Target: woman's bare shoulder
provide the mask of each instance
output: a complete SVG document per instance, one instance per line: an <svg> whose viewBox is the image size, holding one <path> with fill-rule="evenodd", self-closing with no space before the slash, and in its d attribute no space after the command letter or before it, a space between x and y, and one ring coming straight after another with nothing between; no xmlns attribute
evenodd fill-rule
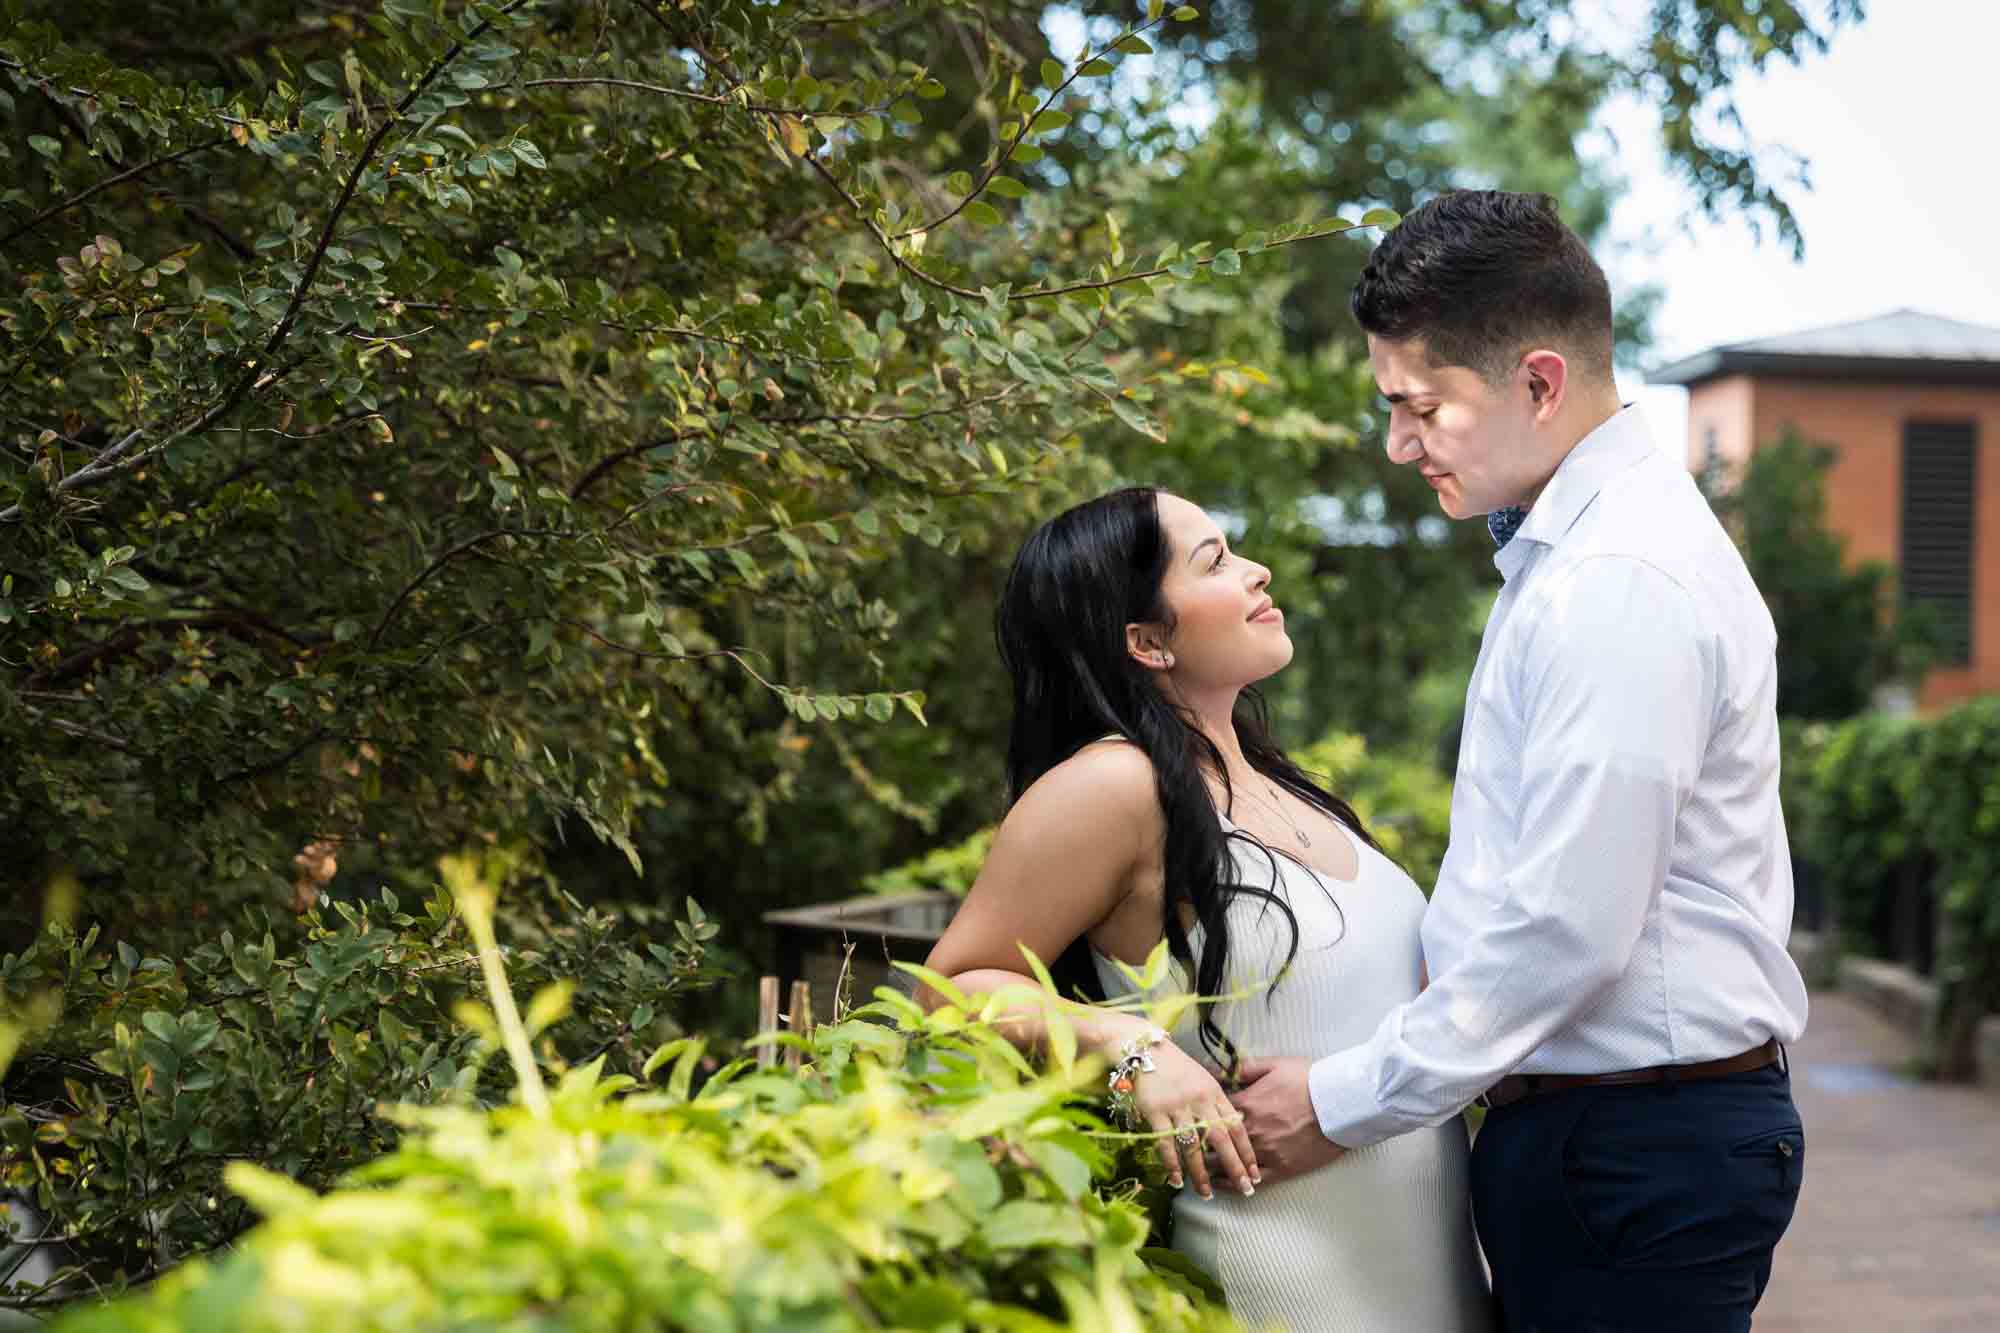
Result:
<svg viewBox="0 0 2000 1333"><path fill-rule="evenodd" d="M1162 820L1156 792L1154 766L1144 750L1124 738L1109 738L1086 745L1035 780L1010 812L1006 822L1045 833L1052 826L1109 827L1107 819L1140 833L1152 832Z"/></svg>

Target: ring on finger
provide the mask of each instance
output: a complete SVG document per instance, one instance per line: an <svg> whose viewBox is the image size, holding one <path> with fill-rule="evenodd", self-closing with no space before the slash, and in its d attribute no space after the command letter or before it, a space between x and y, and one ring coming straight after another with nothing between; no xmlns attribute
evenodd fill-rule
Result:
<svg viewBox="0 0 2000 1333"><path fill-rule="evenodd" d="M1192 1146L1199 1142L1200 1136L1198 1131L1192 1127L1186 1127L1177 1131L1175 1135L1176 1142L1184 1146Z"/></svg>

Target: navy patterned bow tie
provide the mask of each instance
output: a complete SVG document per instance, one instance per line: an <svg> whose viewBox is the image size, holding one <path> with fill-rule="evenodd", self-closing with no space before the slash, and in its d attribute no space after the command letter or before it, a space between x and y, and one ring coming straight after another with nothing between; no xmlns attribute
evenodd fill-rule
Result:
<svg viewBox="0 0 2000 1333"><path fill-rule="evenodd" d="M1488 530L1497 548L1504 548L1515 535L1525 520L1529 511L1526 507L1514 506L1498 509L1488 514L1487 519Z"/></svg>

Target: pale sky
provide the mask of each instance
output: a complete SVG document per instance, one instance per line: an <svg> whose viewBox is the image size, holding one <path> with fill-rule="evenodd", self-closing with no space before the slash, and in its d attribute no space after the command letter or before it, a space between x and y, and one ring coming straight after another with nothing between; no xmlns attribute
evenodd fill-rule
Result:
<svg viewBox="0 0 2000 1333"><path fill-rule="evenodd" d="M1689 194L1665 173L1642 106L1608 108L1604 123L1619 136L1630 188L1614 213L1613 233L1629 245L1602 254L1617 279L1658 282L1667 291L1648 364L1659 364L1723 343L1865 318L1904 306L1974 323L2000 326L2000 117L1994 106L2000 87L2000 0L1871 0L1867 21L1840 34L1827 54L1740 85L1736 96L1746 124L1758 142L1784 144L1809 158L1812 189L1788 194L1806 238L1806 258L1797 263L1769 231L1759 245L1741 222L1718 224L1693 218ZM1685 441L1685 392L1673 387L1642 389L1632 380L1662 446L1679 456Z"/></svg>

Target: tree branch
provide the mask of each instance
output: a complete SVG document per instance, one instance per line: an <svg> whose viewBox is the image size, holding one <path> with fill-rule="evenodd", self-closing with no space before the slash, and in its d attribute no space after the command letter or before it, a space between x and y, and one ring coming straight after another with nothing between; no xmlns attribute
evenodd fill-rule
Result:
<svg viewBox="0 0 2000 1333"><path fill-rule="evenodd" d="M51 488L54 494L62 494L81 487L95 485L144 466L147 462L186 436L204 431L240 400L241 393L233 392L187 425L174 430L158 443L128 458L121 456L146 434L147 427L137 428ZM283 379L314 354L309 348L256 382L253 387L260 387ZM23 507L17 503L0 512L0 523L20 519ZM335 330L336 335L351 332L354 326L348 323Z"/></svg>
<svg viewBox="0 0 2000 1333"><path fill-rule="evenodd" d="M312 253L295 285L286 309L265 344L222 398L187 427L177 430L155 446L113 467L107 465L145 433L145 427L136 429L112 449L56 487L60 493L134 469L182 438L205 430L230 412L253 388L281 377L305 358L303 354L278 373L262 370L289 336L330 247L336 227L356 191L363 173L384 139L431 82L451 64L470 42L480 39L495 21L490 16L441 54L396 104L394 115L387 115L364 143L324 223ZM0 512L0 523L18 519L22 510L18 503ZM510 0L495 16L513 13L531 0ZM351 331L352 325L346 325L339 332Z"/></svg>
<svg viewBox="0 0 2000 1333"><path fill-rule="evenodd" d="M442 53L397 103L393 115L385 115L361 149L323 225L313 251L296 284L287 308L259 356L253 359L222 406L225 412L253 386L263 363L275 353L289 335L332 242L337 223L350 202L369 163L383 141L429 84L451 64L469 43L483 37L495 20L489 17ZM511 0L497 13L507 16L531 0Z"/></svg>
<svg viewBox="0 0 2000 1333"><path fill-rule="evenodd" d="M581 498L582 494L603 475L618 464L656 449L678 443L688 437L676 434L619 450L601 459L587 470L570 489L570 499L575 500Z"/></svg>
<svg viewBox="0 0 2000 1333"><path fill-rule="evenodd" d="M80 204L97 193L144 174L206 150L226 145L230 141L225 137L198 144L135 166L111 176L43 210L0 238L0 248L4 248L20 236L35 229L42 223Z"/></svg>
<svg viewBox="0 0 2000 1333"><path fill-rule="evenodd" d="M708 333L696 328L666 324L653 324L601 319L578 319L568 311L550 308L473 306L444 302L417 302L395 297L381 297L379 302L399 309L479 316L504 316L518 313L562 319L625 332L652 333L694 341L712 342L773 359L790 359L817 365L851 363L852 357L823 358L760 345L746 340Z"/></svg>
<svg viewBox="0 0 2000 1333"><path fill-rule="evenodd" d="M504 537L566 537L579 535L573 529L496 529L479 534L448 549L436 557L397 594L370 636L367 647L373 651L390 624L406 602L422 585L447 563L489 541Z"/></svg>
<svg viewBox="0 0 2000 1333"><path fill-rule="evenodd" d="M631 89L728 109L742 110L770 117L790 117L796 119L857 119L865 116L886 114L889 109L886 105L843 111L836 110L816 111L800 107L786 107L754 102L739 102L725 95L707 94L638 81L606 77L557 77L521 81L520 87L527 88L562 86L604 86Z"/></svg>
<svg viewBox="0 0 2000 1333"><path fill-rule="evenodd" d="M310 642L290 632L260 613L232 608L183 617L155 618L125 622L109 635L28 677L28 686L40 686L69 678L80 673L102 658L129 652L147 632L177 632L184 629L205 629L231 632L251 643L258 643L251 631L282 639L302 649L312 646Z"/></svg>
<svg viewBox="0 0 2000 1333"><path fill-rule="evenodd" d="M998 173L1011 159L1017 147L1031 130L1035 120L1052 107L1060 96L1080 77L1085 66L1117 47L1118 43L1148 31L1167 22L1164 12L1160 17L1129 29L1115 38L1102 51L1094 53L1087 48L1078 55L1076 66L1063 80L1050 90L1033 114L1024 118L1019 131L1012 136L968 192L956 205L932 220L910 228L887 239L900 240L935 229L956 217L983 192Z"/></svg>

